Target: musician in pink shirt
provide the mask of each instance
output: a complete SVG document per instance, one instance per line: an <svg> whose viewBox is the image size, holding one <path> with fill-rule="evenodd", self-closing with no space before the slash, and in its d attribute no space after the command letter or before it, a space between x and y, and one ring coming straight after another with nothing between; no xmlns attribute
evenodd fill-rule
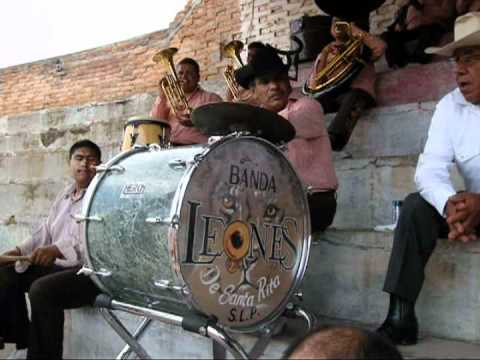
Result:
<svg viewBox="0 0 480 360"><path fill-rule="evenodd" d="M54 202L47 218L34 233L17 247L3 254L5 256L24 256L29 259L15 264L4 257L0 262L0 342L16 343L17 351L28 347L27 359L62 359L63 345L64 310L92 304L100 292L89 277L75 275L86 260L80 234L81 227L73 217L81 212L84 194L95 173L95 166L100 163L101 155L100 147L88 140L83 140L76 143L71 147L69 157L70 168L74 182L61 191ZM28 318L24 292L29 294L31 314L31 322Z"/></svg>
<svg viewBox="0 0 480 360"><path fill-rule="evenodd" d="M287 119L294 127L296 131L296 137L288 143L287 156L296 170L304 184L309 189L308 196L312 227L312 232L325 230L332 223L336 210L336 191L338 183L333 164L331 147L329 137L325 125L323 110L318 102L308 97L301 97L297 99L290 97L292 90L288 76L288 67L284 64L274 48L268 47L264 49L259 49L251 63L236 71L236 80L242 87L249 88L252 94L252 103L278 113Z"/></svg>
<svg viewBox="0 0 480 360"><path fill-rule="evenodd" d="M151 115L156 118L166 120L170 123L171 128L170 137L170 142L175 145L186 145L202 143L207 143L208 137L193 126L189 115L184 112L179 112L175 114L165 95L160 87L158 96L151 111ZM202 105L222 101L221 97L216 94L204 90L199 86L200 74L199 64L194 60L190 58L184 58L178 64L176 70L180 84L185 94L187 102L192 110Z"/></svg>

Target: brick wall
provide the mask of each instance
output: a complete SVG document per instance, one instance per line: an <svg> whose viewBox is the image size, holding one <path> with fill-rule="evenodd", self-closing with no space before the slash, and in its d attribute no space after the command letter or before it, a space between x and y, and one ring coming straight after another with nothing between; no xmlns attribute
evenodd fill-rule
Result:
<svg viewBox="0 0 480 360"><path fill-rule="evenodd" d="M159 49L169 46L174 46L180 49L176 59L191 55L201 64L203 80L218 80L225 65L229 60L222 57L221 50L224 44L233 39L239 39L245 42L257 40L268 42L280 48L289 49L290 21L305 15L314 15L320 13L313 0L189 0L183 11L178 14L168 29L156 32L125 41L77 53L27 64L0 69L0 116L31 112L44 109L78 105L94 102L118 100L137 94L155 92L162 70L160 66L152 62L151 58ZM387 0L384 6L373 14L374 30L379 32L388 22L402 0Z"/></svg>

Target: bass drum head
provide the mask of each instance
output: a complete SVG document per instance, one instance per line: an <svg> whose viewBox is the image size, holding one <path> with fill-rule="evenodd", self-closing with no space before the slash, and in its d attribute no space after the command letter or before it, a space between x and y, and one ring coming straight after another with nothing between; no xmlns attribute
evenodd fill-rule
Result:
<svg viewBox="0 0 480 360"><path fill-rule="evenodd" d="M303 277L308 258L310 242L310 224L308 204L302 184L293 168L281 151L265 140L253 137L239 137L217 142L202 157L186 177L186 186L179 188L177 210L180 216L180 223L175 240L180 274L189 290L194 307L200 312L216 318L220 324L232 330L247 332L257 330L276 319L283 311L289 299Z"/></svg>

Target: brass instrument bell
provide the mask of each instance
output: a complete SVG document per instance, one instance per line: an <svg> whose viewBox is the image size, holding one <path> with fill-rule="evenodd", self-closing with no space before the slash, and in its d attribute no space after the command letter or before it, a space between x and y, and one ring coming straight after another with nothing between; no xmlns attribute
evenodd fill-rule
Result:
<svg viewBox="0 0 480 360"><path fill-rule="evenodd" d="M228 65L225 69L223 74L228 87L232 94L235 100L239 100L240 90L240 85L235 81L234 71L244 65L241 59L240 54L244 46L242 42L238 40L233 40L224 46L223 51L226 57L233 59L233 65Z"/></svg>
<svg viewBox="0 0 480 360"><path fill-rule="evenodd" d="M173 61L173 57L179 49L171 47L162 50L155 54L152 59L154 62L162 64L167 69L167 73L160 83L161 88L168 100L171 108L175 115L183 114L187 115L191 115L191 110L182 87L178 78Z"/></svg>
<svg viewBox="0 0 480 360"><path fill-rule="evenodd" d="M343 43L343 48L340 53L328 62L326 66L317 73L314 78L314 85L312 86L307 82L304 87L304 93L308 95L312 95L316 97L321 96L335 88L357 73L366 63L361 57L364 43L361 36L353 36L352 31L352 27L350 23L342 21L337 21L334 26L334 29L337 39Z"/></svg>

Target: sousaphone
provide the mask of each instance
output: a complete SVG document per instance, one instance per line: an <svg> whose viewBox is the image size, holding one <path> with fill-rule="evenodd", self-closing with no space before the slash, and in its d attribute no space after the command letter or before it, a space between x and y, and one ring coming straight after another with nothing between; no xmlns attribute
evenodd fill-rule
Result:
<svg viewBox="0 0 480 360"><path fill-rule="evenodd" d="M350 22L354 22L365 30L368 30L368 19L369 13L379 7L386 0L365 0L357 3L338 0L315 0L316 4L321 10L330 15L338 18L343 21L337 21L334 29L340 38L343 38L343 47L338 55L329 61L324 68L317 72L314 77L314 84L309 84L308 79L303 88L304 94L315 97L320 100L325 97L330 96L335 96L342 92L351 82L367 63L371 54L370 49L365 46L361 37L357 36L353 36Z"/></svg>

